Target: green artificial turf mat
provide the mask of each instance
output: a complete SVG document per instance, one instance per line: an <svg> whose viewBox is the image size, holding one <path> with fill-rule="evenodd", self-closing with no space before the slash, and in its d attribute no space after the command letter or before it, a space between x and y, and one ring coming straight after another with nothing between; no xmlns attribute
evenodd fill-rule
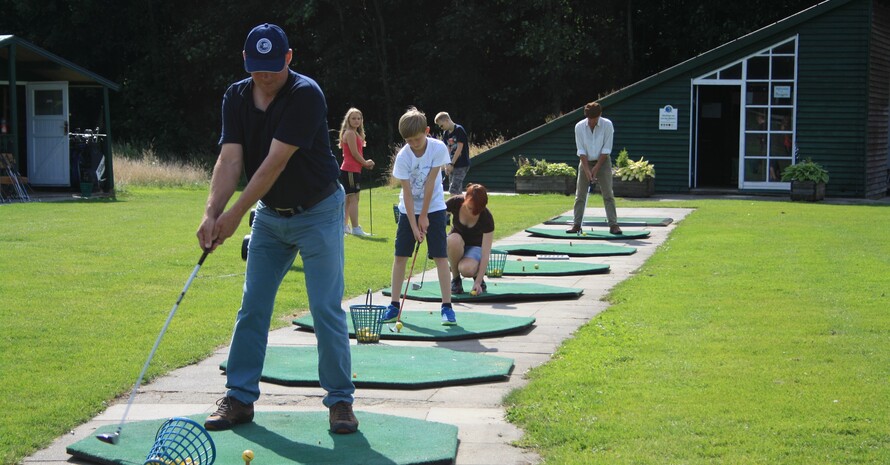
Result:
<svg viewBox="0 0 890 465"><path fill-rule="evenodd" d="M541 243L508 245L498 246L498 249L502 250L514 255L533 256L541 254L547 255L552 254L563 254L572 257L610 256L625 255L630 255L636 253L636 248L625 246L620 246L608 244L592 243L571 243Z"/></svg>
<svg viewBox="0 0 890 465"><path fill-rule="evenodd" d="M395 324L384 324L381 333L381 339L402 340L431 340L435 341L472 339L501 336L525 330L534 324L536 318L488 314L475 312L456 312L458 325L450 326L442 326L440 311L404 311L401 316L403 327L400 332L391 332L388 328ZM293 324L303 329L314 331L314 322L311 314L293 320ZM352 320L348 318L350 336L355 337L354 326Z"/></svg>
<svg viewBox="0 0 890 465"><path fill-rule="evenodd" d="M587 240L606 240L629 239L640 239L649 237L650 233L648 230L624 231L623 234L612 234L605 230L586 229L582 229L581 233L567 233L564 229L548 228L529 228L525 230L533 236L560 239Z"/></svg>
<svg viewBox="0 0 890 465"><path fill-rule="evenodd" d="M503 274L515 276L559 276L578 275L601 274L609 272L610 266L606 264L601 264L578 262L574 262L567 260L517 261L508 260L505 264Z"/></svg>
<svg viewBox="0 0 890 465"><path fill-rule="evenodd" d="M452 294L452 302L507 302L563 299L578 298L583 293L583 289L577 288L562 287L528 282L511 282L499 280L486 280L487 286L487 291L479 295L474 296L469 294L472 289L472 280L464 278L463 283L464 293ZM440 302L442 298L438 281L429 281L424 284L422 289L415 290L413 289L408 292L407 299L429 302ZM382 293L387 296L392 296L391 288L383 288Z"/></svg>
<svg viewBox="0 0 890 465"><path fill-rule="evenodd" d="M619 226L668 226L673 222L673 218L643 217L618 217L618 222ZM582 223L583 226L609 226L606 217L596 216L583 216ZM544 224L551 225L572 225L574 220L573 216L565 215L560 215L544 222Z"/></svg>
<svg viewBox="0 0 890 465"><path fill-rule="evenodd" d="M442 348L394 346L379 343L351 345L353 381L357 388L417 389L495 381L504 381L513 369L513 360L508 358L467 352L460 352ZM267 350L261 380L270 383L291 386L319 386L317 347L271 346ZM219 367L225 371L226 362L222 362ZM389 330L384 326L383 331Z"/></svg>
<svg viewBox="0 0 890 465"><path fill-rule="evenodd" d="M239 425L230 430L209 432L216 446L216 465L245 465L241 457L244 450L251 449L255 455L252 465L275 464L323 464L335 465L370 464L452 464L456 457L458 428L453 425L361 411L355 412L360 424L358 433L343 435L329 433L328 410L314 412L256 412L253 423ZM123 427L119 443L115 445L104 443L91 436L69 446L65 451L78 459L109 465L142 465L154 443L157 430L167 419L127 422ZM117 424L97 428L96 433L111 433L116 430ZM206 414L188 416L202 425Z"/></svg>

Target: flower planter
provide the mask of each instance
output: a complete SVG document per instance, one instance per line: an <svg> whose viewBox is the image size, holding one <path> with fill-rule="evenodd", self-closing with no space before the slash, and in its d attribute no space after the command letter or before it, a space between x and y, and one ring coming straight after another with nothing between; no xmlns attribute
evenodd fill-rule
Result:
<svg viewBox="0 0 890 465"><path fill-rule="evenodd" d="M613 195L621 197L641 198L653 196L654 192L654 178L648 178L643 181L631 180L626 181L613 177Z"/></svg>
<svg viewBox="0 0 890 465"><path fill-rule="evenodd" d="M515 180L515 191L518 193L539 193L552 192L561 193L567 195L575 193L576 187L576 178L573 176L518 176L514 178Z"/></svg>
<svg viewBox="0 0 890 465"><path fill-rule="evenodd" d="M811 181L791 181L791 200L796 201L819 201L824 199L825 195L825 183L818 183Z"/></svg>

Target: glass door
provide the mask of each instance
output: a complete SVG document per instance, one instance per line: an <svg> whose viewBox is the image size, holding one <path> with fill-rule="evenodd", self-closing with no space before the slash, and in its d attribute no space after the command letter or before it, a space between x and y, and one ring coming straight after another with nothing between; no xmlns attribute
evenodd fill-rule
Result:
<svg viewBox="0 0 890 465"><path fill-rule="evenodd" d="M792 164L795 144L796 54L796 38L747 58L746 63L745 94L745 116L741 188L789 188L789 184L781 182L781 174L784 168Z"/></svg>

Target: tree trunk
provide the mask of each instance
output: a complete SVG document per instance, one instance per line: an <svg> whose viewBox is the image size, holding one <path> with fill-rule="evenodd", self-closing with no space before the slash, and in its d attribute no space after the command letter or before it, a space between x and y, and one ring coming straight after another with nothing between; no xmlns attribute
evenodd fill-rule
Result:
<svg viewBox="0 0 890 465"><path fill-rule="evenodd" d="M379 67L378 70L384 97L385 116L387 130L386 134L394 134L394 129L392 121L394 113L389 78L388 62L385 20L381 10L380 2L377 0L372 0L374 11L374 16L373 20L369 22L373 46L376 53L377 62Z"/></svg>
<svg viewBox="0 0 890 465"><path fill-rule="evenodd" d="M626 78L631 79L635 76L634 61L633 32L633 13L632 0L627 0L626 7L626 25L627 47L627 71Z"/></svg>

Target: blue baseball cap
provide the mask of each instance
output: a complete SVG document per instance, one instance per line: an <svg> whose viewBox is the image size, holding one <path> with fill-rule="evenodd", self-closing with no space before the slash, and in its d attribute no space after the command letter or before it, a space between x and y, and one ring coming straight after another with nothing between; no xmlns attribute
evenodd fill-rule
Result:
<svg viewBox="0 0 890 465"><path fill-rule="evenodd" d="M257 72L279 72L283 70L286 64L286 57L289 47L287 36L281 28L273 24L265 23L253 28L247 37L244 46L245 58L244 63L245 69L248 73Z"/></svg>

